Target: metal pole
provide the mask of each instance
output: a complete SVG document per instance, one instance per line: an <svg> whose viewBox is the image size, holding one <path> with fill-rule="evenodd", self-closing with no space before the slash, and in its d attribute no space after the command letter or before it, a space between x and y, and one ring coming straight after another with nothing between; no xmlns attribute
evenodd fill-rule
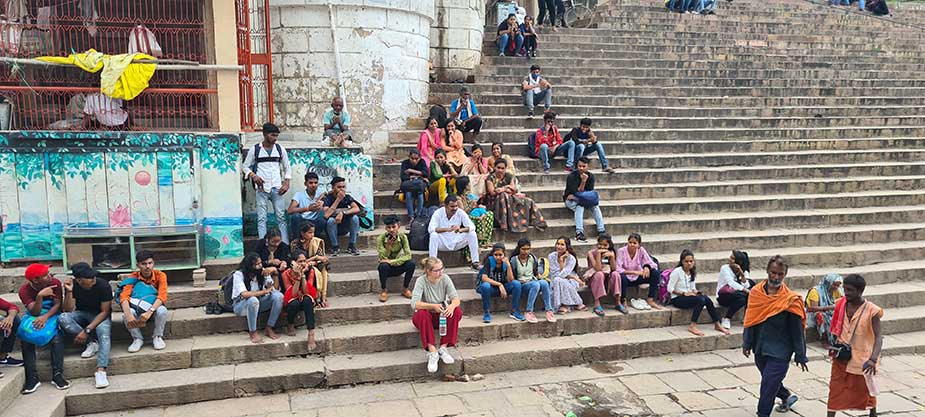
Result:
<svg viewBox="0 0 925 417"><path fill-rule="evenodd" d="M330 26L333 42L333 50L335 61L335 65L338 81L339 91L338 93L342 100L345 107L347 106L347 101L343 79L341 61L340 57L336 31L335 17L336 15L333 4L329 3L328 5L329 11Z"/></svg>

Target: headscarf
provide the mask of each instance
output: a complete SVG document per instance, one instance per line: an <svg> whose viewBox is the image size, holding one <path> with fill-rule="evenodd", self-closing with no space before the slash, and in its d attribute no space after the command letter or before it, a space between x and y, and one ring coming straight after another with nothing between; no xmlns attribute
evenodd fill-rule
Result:
<svg viewBox="0 0 925 417"><path fill-rule="evenodd" d="M833 286L836 282L843 283L843 277L836 273L828 273L823 278L814 288L819 296L819 307L826 307L835 305L836 301L832 294L833 290ZM811 327L816 327L821 335L830 338L829 343L834 343L831 333L833 314L831 311L827 311L808 314L808 325Z"/></svg>

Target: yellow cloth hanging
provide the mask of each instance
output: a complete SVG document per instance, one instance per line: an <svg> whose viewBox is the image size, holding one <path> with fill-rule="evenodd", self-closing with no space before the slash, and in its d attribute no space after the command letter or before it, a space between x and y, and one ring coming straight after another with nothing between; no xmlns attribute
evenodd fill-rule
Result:
<svg viewBox="0 0 925 417"><path fill-rule="evenodd" d="M88 72L95 73L101 71L101 92L109 97L127 100L131 100L136 97L147 88L156 68L156 64L142 63L133 63L134 60L149 60L156 61L155 57L140 53L131 54L109 55L91 49L83 53L72 54L67 57L40 57L35 59L46 62L74 65Z"/></svg>

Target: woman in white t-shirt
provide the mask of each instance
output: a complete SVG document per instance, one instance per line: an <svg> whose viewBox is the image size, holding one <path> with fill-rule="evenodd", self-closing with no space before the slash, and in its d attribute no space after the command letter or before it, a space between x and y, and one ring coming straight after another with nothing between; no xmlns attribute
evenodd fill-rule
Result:
<svg viewBox="0 0 925 417"><path fill-rule="evenodd" d="M233 283L232 296L234 313L238 316L245 316L247 320L247 325L250 338L253 343L261 343L262 339L257 330L257 318L260 312L270 311L265 331L266 335L272 339L280 338L273 330L282 310L284 297L282 293L275 286L274 281L270 276L276 268L264 268L262 260L257 253L248 253L240 264L238 269L233 275Z"/></svg>
<svg viewBox="0 0 925 417"><path fill-rule="evenodd" d="M745 251L733 250L728 260L729 262L721 267L717 284L717 300L720 305L727 308L727 312L722 322L723 327L727 329L731 329L731 320L738 311L746 307L748 302L748 297L750 289L755 286L755 282L750 278L750 264L748 255Z"/></svg>
<svg viewBox="0 0 925 417"><path fill-rule="evenodd" d="M692 313L688 331L697 336L705 335L696 327L701 313L705 306L716 330L728 336L729 331L721 326L719 316L711 299L696 289L696 272L694 255L690 250L686 249L681 252L679 264L671 273L667 289L671 295L671 305L681 309L691 309Z"/></svg>

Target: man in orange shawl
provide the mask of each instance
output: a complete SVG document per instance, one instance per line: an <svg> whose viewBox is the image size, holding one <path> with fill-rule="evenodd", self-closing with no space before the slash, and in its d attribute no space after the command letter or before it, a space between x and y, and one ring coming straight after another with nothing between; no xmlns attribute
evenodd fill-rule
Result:
<svg viewBox="0 0 925 417"><path fill-rule="evenodd" d="M768 279L758 284L750 293L744 322L743 353L747 358L754 351L756 365L761 375L760 393L757 411L758 417L770 417L775 397L781 399L782 403L778 408L778 412L786 412L799 398L782 385L788 370L791 357L799 364L804 372L808 370L805 341L805 314L802 298L788 288L784 282L789 267L781 256L774 256L769 261L767 267Z"/></svg>
<svg viewBox="0 0 925 417"><path fill-rule="evenodd" d="M833 359L829 387L829 395L827 405L828 417L834 417L837 411L848 410L869 410L869 417L877 417L876 396L879 391L873 377L876 373L883 341L880 322L883 312L881 308L863 298L866 282L860 275L852 274L844 278L845 296L837 302L831 329L839 344L851 345L852 354L850 360Z"/></svg>

